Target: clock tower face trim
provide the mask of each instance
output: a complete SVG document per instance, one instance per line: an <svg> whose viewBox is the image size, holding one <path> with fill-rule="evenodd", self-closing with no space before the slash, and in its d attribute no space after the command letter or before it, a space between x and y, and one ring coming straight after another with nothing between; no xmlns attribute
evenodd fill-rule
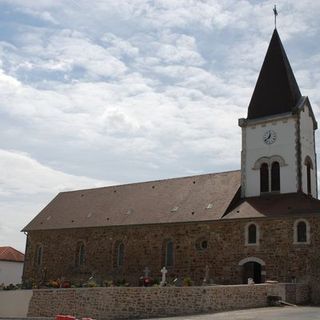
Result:
<svg viewBox="0 0 320 320"><path fill-rule="evenodd" d="M277 135L275 131L273 130L268 130L264 133L263 138L263 140L265 144L269 145L273 144L276 140L277 139Z"/></svg>

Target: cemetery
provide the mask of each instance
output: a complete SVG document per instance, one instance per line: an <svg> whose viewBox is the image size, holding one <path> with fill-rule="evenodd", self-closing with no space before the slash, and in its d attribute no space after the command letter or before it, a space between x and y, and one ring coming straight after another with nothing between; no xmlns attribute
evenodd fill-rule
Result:
<svg viewBox="0 0 320 320"><path fill-rule="evenodd" d="M161 268L161 279L153 279L150 275L151 271L147 266L143 270L143 274L139 280L139 286L132 286L124 280L116 282L110 281L100 282L92 275L82 287L76 287L72 282L65 279L52 280L34 287L29 290L22 290L0 291L0 317L47 317L52 318L60 314L71 314L78 318L90 317L96 319L112 319L145 318L196 314L225 311L248 308L265 307L273 304L274 300L297 304L307 304L310 300L310 287L306 284L269 282L262 284L255 284L252 278L248 278L248 284L240 285L215 285L210 277L210 268L206 265L202 286L194 286L190 277L183 278L167 279L168 271L166 267Z"/></svg>

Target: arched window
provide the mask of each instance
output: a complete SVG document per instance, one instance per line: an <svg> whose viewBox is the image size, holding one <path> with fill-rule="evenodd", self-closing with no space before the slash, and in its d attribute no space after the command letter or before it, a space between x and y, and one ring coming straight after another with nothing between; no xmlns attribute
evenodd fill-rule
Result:
<svg viewBox="0 0 320 320"><path fill-rule="evenodd" d="M168 267L172 267L174 264L174 245L172 240L168 240L166 244L165 261L165 266Z"/></svg>
<svg viewBox="0 0 320 320"><path fill-rule="evenodd" d="M256 226L253 224L251 224L248 228L248 243L251 244L256 244L257 240L257 233Z"/></svg>
<svg viewBox="0 0 320 320"><path fill-rule="evenodd" d="M313 166L311 158L308 155L305 159L304 164L306 165L307 185L307 193L309 196L312 192L311 187L311 169L313 169Z"/></svg>
<svg viewBox="0 0 320 320"><path fill-rule="evenodd" d="M76 255L75 264L77 266L81 266L85 264L85 246L83 242L79 242L77 245Z"/></svg>
<svg viewBox="0 0 320 320"><path fill-rule="evenodd" d="M279 192L281 188L280 187L280 168L287 165L285 161L281 156L277 155L273 155L269 157L262 157L255 161L254 165L252 169L255 170L260 170L260 192L263 193L273 191Z"/></svg>
<svg viewBox="0 0 320 320"><path fill-rule="evenodd" d="M123 266L124 262L124 244L121 242L120 242L117 247L117 266L119 267Z"/></svg>
<svg viewBox="0 0 320 320"><path fill-rule="evenodd" d="M263 162L260 168L260 192L268 192L269 190L269 173L268 164Z"/></svg>
<svg viewBox="0 0 320 320"><path fill-rule="evenodd" d="M310 194L311 194L311 167L309 163L307 165L307 193Z"/></svg>
<svg viewBox="0 0 320 320"><path fill-rule="evenodd" d="M271 191L280 191L280 167L279 162L273 162L271 168Z"/></svg>
<svg viewBox="0 0 320 320"><path fill-rule="evenodd" d="M258 245L259 243L259 228L257 224L252 222L250 222L246 225L245 230L245 244L248 245Z"/></svg>
<svg viewBox="0 0 320 320"><path fill-rule="evenodd" d="M308 221L304 219L300 219L294 222L294 243L299 244L306 244L310 243L310 227Z"/></svg>
<svg viewBox="0 0 320 320"><path fill-rule="evenodd" d="M306 242L307 240L307 232L306 223L304 221L300 221L297 225L297 242Z"/></svg>
<svg viewBox="0 0 320 320"><path fill-rule="evenodd" d="M35 265L40 266L41 266L43 257L43 246L39 244L39 245L36 246L35 257Z"/></svg>

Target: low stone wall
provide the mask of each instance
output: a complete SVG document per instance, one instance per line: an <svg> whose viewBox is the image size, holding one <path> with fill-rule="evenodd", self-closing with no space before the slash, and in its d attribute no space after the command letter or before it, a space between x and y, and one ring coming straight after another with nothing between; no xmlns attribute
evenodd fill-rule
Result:
<svg viewBox="0 0 320 320"><path fill-rule="evenodd" d="M32 290L13 290L11 291L0 291L0 318L22 317L26 317L28 310L30 301L33 294Z"/></svg>
<svg viewBox="0 0 320 320"><path fill-rule="evenodd" d="M286 295L284 300L291 303L298 304L305 304L309 302L310 302L310 290L309 286L302 284L279 284L285 286L285 289Z"/></svg>
<svg viewBox="0 0 320 320"><path fill-rule="evenodd" d="M306 304L310 302L310 289L309 285L296 283L297 284L289 283L277 283L279 284L272 285L268 287L268 295L271 296L277 296L281 297L282 300L293 304Z"/></svg>
<svg viewBox="0 0 320 320"><path fill-rule="evenodd" d="M286 298L288 287L284 284L261 284L257 285L239 285L195 287L151 287L147 288L139 287L86 288L66 289L34 290L29 308L28 317L50 317L60 314L70 314L79 318L84 317L91 317L97 319L112 319L145 318L194 314L249 308L263 307L267 305L267 295L276 295ZM308 300L306 285L290 285L291 302Z"/></svg>

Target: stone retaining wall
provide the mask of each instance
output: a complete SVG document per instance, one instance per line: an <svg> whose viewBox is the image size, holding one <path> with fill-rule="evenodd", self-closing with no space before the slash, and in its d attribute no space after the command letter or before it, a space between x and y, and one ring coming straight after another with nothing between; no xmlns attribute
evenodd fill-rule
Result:
<svg viewBox="0 0 320 320"><path fill-rule="evenodd" d="M25 317L27 316L27 314L31 298L33 294L31 290L14 290L10 291L0 290L0 318Z"/></svg>
<svg viewBox="0 0 320 320"><path fill-rule="evenodd" d="M293 283L279 283L268 287L268 295L273 296L277 296L281 297L281 300L294 304L305 304L309 302L310 302L310 288L309 286L305 284Z"/></svg>
<svg viewBox="0 0 320 320"><path fill-rule="evenodd" d="M91 288L34 290L28 313L28 317L50 317L60 314L70 314L79 318L84 317L91 317L97 319L112 319L145 318L206 313L238 309L262 307L267 306L267 295L277 295L286 298L288 287L284 284L262 284L258 285L241 285L194 287L133 287ZM307 285L290 285L290 302L295 303L297 298L301 304L309 299Z"/></svg>

